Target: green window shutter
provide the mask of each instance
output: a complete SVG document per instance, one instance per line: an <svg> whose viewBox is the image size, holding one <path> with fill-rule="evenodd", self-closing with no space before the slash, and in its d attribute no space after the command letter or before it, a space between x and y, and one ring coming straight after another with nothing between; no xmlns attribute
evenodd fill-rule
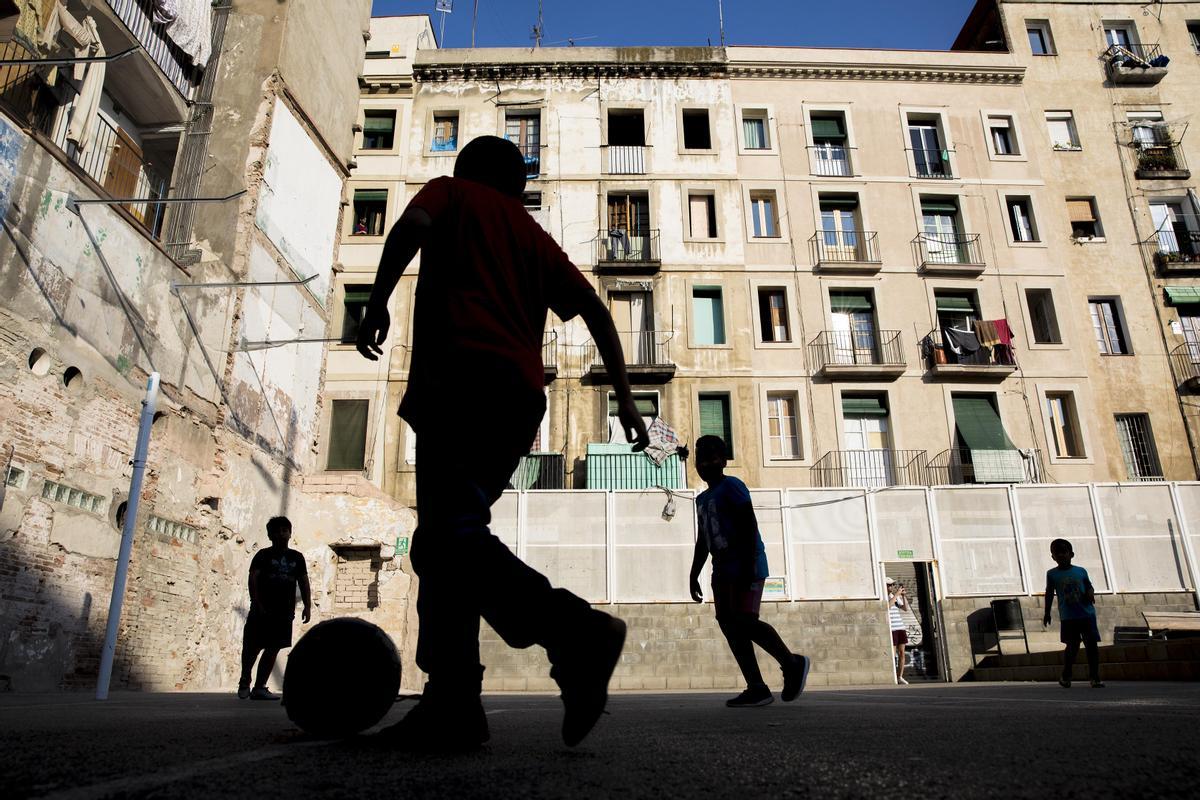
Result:
<svg viewBox="0 0 1200 800"><path fill-rule="evenodd" d="M842 397L842 410L844 416L887 416L888 412L880 397L876 396L860 397Z"/></svg>
<svg viewBox="0 0 1200 800"><path fill-rule="evenodd" d="M956 425L969 450L1010 450L1016 448L1005 432L999 416L989 400L984 397L964 397L956 396L952 398Z"/></svg>
<svg viewBox="0 0 1200 800"><path fill-rule="evenodd" d="M693 292L694 341L698 345L718 345L725 344L722 297L719 289L703 288L697 287Z"/></svg>
<svg viewBox="0 0 1200 800"><path fill-rule="evenodd" d="M372 287L368 286L353 285L345 287L344 300L345 304L360 303L367 303L370 298Z"/></svg>
<svg viewBox="0 0 1200 800"><path fill-rule="evenodd" d="M939 202L924 202L921 204L922 214L957 214L958 210L957 206L953 203Z"/></svg>
<svg viewBox="0 0 1200 800"><path fill-rule="evenodd" d="M873 306L868 292L830 291L830 298L831 310L835 313L846 313L856 311L871 311Z"/></svg>
<svg viewBox="0 0 1200 800"><path fill-rule="evenodd" d="M362 202L379 201L386 202L388 193L386 189L357 189L354 193L354 203Z"/></svg>
<svg viewBox="0 0 1200 800"><path fill-rule="evenodd" d="M1173 305L1184 305L1200 303L1200 287L1190 286L1166 286L1165 290L1167 302Z"/></svg>
<svg viewBox="0 0 1200 800"><path fill-rule="evenodd" d="M814 138L837 138L845 136L842 126L842 120L838 117L828 117L824 118L812 118L812 134Z"/></svg>
<svg viewBox="0 0 1200 800"><path fill-rule="evenodd" d="M659 416L657 395L635 394L633 396L639 415L651 418ZM618 407L615 396L609 395L608 412L609 416L618 416Z"/></svg>
<svg viewBox="0 0 1200 800"><path fill-rule="evenodd" d="M944 311L949 312L973 312L974 308L971 302L968 298L959 296L936 296L936 309L940 312Z"/></svg>
<svg viewBox="0 0 1200 800"><path fill-rule="evenodd" d="M328 453L327 470L362 470L364 466L369 400L361 399L339 400L332 400L327 452Z"/></svg>
<svg viewBox="0 0 1200 800"><path fill-rule="evenodd" d="M365 132L393 132L395 125L395 117L394 113L390 112L386 114L372 114L368 112L365 116L363 128Z"/></svg>
<svg viewBox="0 0 1200 800"><path fill-rule="evenodd" d="M819 199L819 206L822 211L843 209L852 210L858 207L858 200L856 196L852 195L822 195Z"/></svg>
<svg viewBox="0 0 1200 800"><path fill-rule="evenodd" d="M729 403L728 395L701 395L699 399L700 421L700 436L713 435L721 437L726 444L729 457L733 457Z"/></svg>

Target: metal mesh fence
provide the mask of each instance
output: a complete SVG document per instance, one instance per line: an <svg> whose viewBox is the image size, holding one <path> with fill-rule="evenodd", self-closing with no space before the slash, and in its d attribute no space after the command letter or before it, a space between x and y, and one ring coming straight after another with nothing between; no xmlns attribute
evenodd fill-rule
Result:
<svg viewBox="0 0 1200 800"><path fill-rule="evenodd" d="M1012 517L1010 511L1007 488L942 489L935 493L943 562L943 575L949 594L966 595L988 595L1024 593L1024 587Z"/></svg>
<svg viewBox="0 0 1200 800"><path fill-rule="evenodd" d="M608 599L607 582L607 498L604 492L573 492L573 503L563 503L560 494L533 492L526 495L526 521L524 529L524 558L528 564L541 572L555 585L569 590L591 602L603 602Z"/></svg>
<svg viewBox="0 0 1200 800"><path fill-rule="evenodd" d="M1036 593L1043 589L1044 583L1038 577L1043 568L1047 570L1053 567L1049 544L1056 538L1064 538L1071 542L1075 556L1073 563L1086 569L1096 591L1108 591L1110 587L1105 568L1099 534L1095 523L1088 486L1040 486L1018 488L1015 492L1026 557L1029 567L1031 590Z"/></svg>
<svg viewBox="0 0 1200 800"><path fill-rule="evenodd" d="M793 568L793 596L798 599L819 598L868 598L876 595L870 540L868 533L866 494L840 490L787 490L788 506L801 506L787 509L789 534Z"/></svg>
<svg viewBox="0 0 1200 800"><path fill-rule="evenodd" d="M931 529L926 502L926 492L922 489L894 489L875 494L872 498L875 514L875 527L881 560L908 559L919 561L930 561L935 558Z"/></svg>
<svg viewBox="0 0 1200 800"><path fill-rule="evenodd" d="M1113 560L1115 581L1120 591L1141 592L1181 591L1191 587L1183 546L1179 536L1179 525L1174 515L1169 485L1163 484L1099 486L1096 491L1102 516L1108 550Z"/></svg>

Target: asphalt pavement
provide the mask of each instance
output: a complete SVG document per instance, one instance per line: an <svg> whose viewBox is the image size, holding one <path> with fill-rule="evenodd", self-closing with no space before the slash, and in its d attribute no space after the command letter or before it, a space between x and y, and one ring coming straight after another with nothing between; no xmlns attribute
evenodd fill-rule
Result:
<svg viewBox="0 0 1200 800"><path fill-rule="evenodd" d="M233 695L118 693L102 703L80 694L0 695L0 797L262 797L542 798L679 797L1099 798L1113 796L1196 797L1200 749L1200 684L1116 683L1095 691L1082 683L1067 691L1053 684L965 684L808 691L797 702L754 709L726 709L724 693L624 693L612 695L609 712L582 746L569 750L559 740L560 701L545 695L489 695L485 699L493 740L482 752L460 756L413 755L380 748L367 735L336 742L310 740L293 727L278 704L237 700ZM383 725L400 718L412 701L397 703Z"/></svg>

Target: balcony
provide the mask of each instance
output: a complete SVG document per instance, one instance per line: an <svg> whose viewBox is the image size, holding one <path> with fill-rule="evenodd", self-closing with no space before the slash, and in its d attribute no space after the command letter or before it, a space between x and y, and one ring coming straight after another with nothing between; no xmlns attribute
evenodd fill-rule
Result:
<svg viewBox="0 0 1200 800"><path fill-rule="evenodd" d="M1200 343L1191 342L1182 344L1173 349L1170 354L1170 361L1177 387L1181 390L1192 392L1200 390Z"/></svg>
<svg viewBox="0 0 1200 800"><path fill-rule="evenodd" d="M920 232L913 241L916 259L922 271L931 272L977 275L982 272L985 266L981 251L979 234L969 233L942 233Z"/></svg>
<svg viewBox="0 0 1200 800"><path fill-rule="evenodd" d="M1155 141L1144 141L1135 139L1132 143L1136 160L1135 177L1140 180L1187 180L1191 174L1184 159L1183 151L1178 142L1165 138Z"/></svg>
<svg viewBox="0 0 1200 800"><path fill-rule="evenodd" d="M558 349L557 347L558 335L556 331L550 331L545 334L542 350L542 356L544 371L544 383L548 385L558 377Z"/></svg>
<svg viewBox="0 0 1200 800"><path fill-rule="evenodd" d="M853 177L853 167L851 159L851 148L838 144L818 144L809 146L812 166L812 174L823 177Z"/></svg>
<svg viewBox="0 0 1200 800"><path fill-rule="evenodd" d="M618 332L628 372L631 383L640 384L665 383L674 377L676 367L669 357L669 342L673 336L673 332L656 331ZM593 340L583 344L583 362L588 378L595 382L608 381L608 371Z"/></svg>
<svg viewBox="0 0 1200 800"><path fill-rule="evenodd" d="M660 230L654 229L647 229L631 232L615 229L599 229L596 241L597 246L596 265L596 272L610 274L653 274L658 272L661 266L659 251Z"/></svg>
<svg viewBox="0 0 1200 800"><path fill-rule="evenodd" d="M1003 379L1017 370L1011 344L979 345L975 332L959 331L968 342L973 338L978 349L971 353L961 344L945 344L945 335L942 330L933 330L922 341L922 352L926 367L933 377L992 379Z"/></svg>
<svg viewBox="0 0 1200 800"><path fill-rule="evenodd" d="M1143 244L1150 249L1154 263L1163 276L1192 274L1200 271L1200 219L1193 215L1182 215L1177 217L1177 224L1158 231Z"/></svg>
<svg viewBox="0 0 1200 800"><path fill-rule="evenodd" d="M950 448L933 457L926 467L927 483L932 486L945 485L1030 483L1043 483L1042 463L1040 449L1018 450L1014 448L994 450L973 450L965 448Z"/></svg>
<svg viewBox="0 0 1200 800"><path fill-rule="evenodd" d="M818 231L809 239L814 263L818 269L824 272L877 272L881 265L881 260L878 250L877 233L872 231L843 230L841 231Z"/></svg>
<svg viewBox="0 0 1200 800"><path fill-rule="evenodd" d="M920 486L925 484L927 452L923 450L872 449L868 450L839 450L826 452L811 468L812 486L825 488L883 488L893 486Z"/></svg>
<svg viewBox="0 0 1200 800"><path fill-rule="evenodd" d="M611 175L640 175L646 173L645 164L645 152L647 148L643 145L607 145L607 173Z"/></svg>
<svg viewBox="0 0 1200 800"><path fill-rule="evenodd" d="M657 465L644 453L632 451L632 445L621 443L606 444L589 443L587 447L586 464L586 489L647 489L659 487L675 489L685 488L684 463L676 453L668 456L661 465Z"/></svg>
<svg viewBox="0 0 1200 800"><path fill-rule="evenodd" d="M906 365L899 331L827 331L820 333L809 345L809 353L816 374L832 379L893 379L905 373Z"/></svg>
<svg viewBox="0 0 1200 800"><path fill-rule="evenodd" d="M1107 48L1102 54L1110 80L1115 84L1128 85L1150 85L1159 83L1167 74L1167 65L1170 59L1161 53L1160 45L1126 44L1122 45L1114 44Z"/></svg>
<svg viewBox="0 0 1200 800"><path fill-rule="evenodd" d="M931 179L951 180L955 177L952 171L950 159L950 150L946 149L935 150L927 149L911 149L915 176L920 178Z"/></svg>
<svg viewBox="0 0 1200 800"><path fill-rule="evenodd" d="M534 178L540 176L540 156L541 148L540 144L524 144L516 143L523 157L526 169L526 178Z"/></svg>
<svg viewBox="0 0 1200 800"><path fill-rule="evenodd" d="M522 457L509 482L509 489L528 490L550 489L561 490L566 488L565 471L565 455L559 452L532 452Z"/></svg>

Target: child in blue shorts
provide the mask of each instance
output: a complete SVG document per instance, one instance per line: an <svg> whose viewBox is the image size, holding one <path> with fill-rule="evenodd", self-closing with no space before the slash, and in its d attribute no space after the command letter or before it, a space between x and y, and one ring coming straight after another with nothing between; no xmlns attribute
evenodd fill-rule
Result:
<svg viewBox="0 0 1200 800"><path fill-rule="evenodd" d="M1050 550L1057 567L1048 570L1044 604L1045 608L1043 626L1050 626L1053 600L1057 597L1059 604L1060 628L1060 640L1065 644L1063 673L1058 683L1064 688L1070 688L1073 668L1081 640L1084 645L1088 662L1090 680L1092 688L1104 688L1099 675L1098 643L1100 639L1094 604L1094 590L1086 570L1071 563L1074 553L1070 542L1060 538L1051 542Z"/></svg>

